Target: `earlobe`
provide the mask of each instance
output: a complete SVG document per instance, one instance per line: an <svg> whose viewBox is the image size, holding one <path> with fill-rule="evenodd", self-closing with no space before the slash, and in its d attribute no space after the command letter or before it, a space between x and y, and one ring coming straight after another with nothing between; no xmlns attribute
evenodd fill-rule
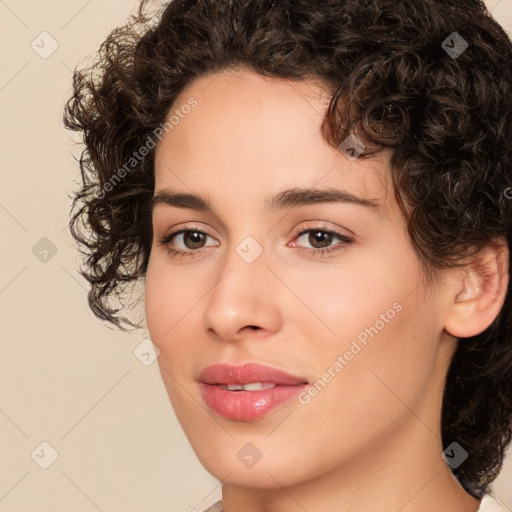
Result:
<svg viewBox="0 0 512 512"><path fill-rule="evenodd" d="M461 275L458 289L454 296L453 302L450 306L445 322L445 330L453 336L460 338L472 337L479 334L489 327L498 315L503 305L509 282L509 250L506 242L503 238L490 244L480 251L472 263Z"/></svg>

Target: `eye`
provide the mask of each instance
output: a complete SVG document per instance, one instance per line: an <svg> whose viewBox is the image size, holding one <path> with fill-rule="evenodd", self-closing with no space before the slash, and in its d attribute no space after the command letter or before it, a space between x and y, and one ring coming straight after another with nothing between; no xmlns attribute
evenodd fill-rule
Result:
<svg viewBox="0 0 512 512"><path fill-rule="evenodd" d="M303 250L312 254L324 256L347 248L354 240L353 238L335 231L329 230L322 227L310 227L300 230L296 235L296 239L300 240L301 238L312 246L312 248L304 247L298 247L299 250ZM336 238L341 242L333 246L331 245Z"/></svg>
<svg viewBox="0 0 512 512"><path fill-rule="evenodd" d="M194 227L191 227L179 230L168 234L161 238L158 242L160 246L164 246L171 255L193 256L204 252L203 247L208 247L202 244L204 244L206 237L213 238L208 232ZM177 249L173 247L177 242L182 244L182 248Z"/></svg>

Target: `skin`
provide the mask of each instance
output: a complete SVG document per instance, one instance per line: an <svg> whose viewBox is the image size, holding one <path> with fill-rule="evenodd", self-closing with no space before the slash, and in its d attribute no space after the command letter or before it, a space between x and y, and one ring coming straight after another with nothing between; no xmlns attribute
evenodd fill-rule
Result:
<svg viewBox="0 0 512 512"><path fill-rule="evenodd" d="M436 285L429 289L409 240L390 179L389 152L351 161L322 138L320 127L329 98L318 84L265 78L249 70L238 69L200 77L183 89L171 111L194 97L199 104L163 137L156 150L155 193L167 189L199 195L210 200L214 213L159 204L153 211L153 244L146 278L145 315L151 339L161 352L157 361L171 402L180 423L200 461L221 483L226 512L372 511L431 512L474 512L480 504L462 489L441 456L440 413L445 375L459 336L483 332L500 310L507 282L506 256L489 249L482 262L498 271L489 286L482 286L481 275L470 271L440 271ZM306 406L295 399L253 423L224 419L208 409L199 391L198 375L209 364L259 362L316 381L347 351L358 334L398 302L402 308ZM265 209L266 198L291 187L334 187L377 202L381 210L348 203L310 204L269 213ZM210 232L200 243L188 236L178 235L170 245L176 250L203 252L192 257L173 256L157 241L170 232L186 228ZM307 235L293 236L304 228L331 230L355 239L349 245L334 237L322 244ZM253 263L246 263L235 250L247 236L252 236L264 251ZM246 467L236 455L246 443L253 443L263 456L254 466ZM309 254L308 250L336 247L342 249L325 256Z"/></svg>

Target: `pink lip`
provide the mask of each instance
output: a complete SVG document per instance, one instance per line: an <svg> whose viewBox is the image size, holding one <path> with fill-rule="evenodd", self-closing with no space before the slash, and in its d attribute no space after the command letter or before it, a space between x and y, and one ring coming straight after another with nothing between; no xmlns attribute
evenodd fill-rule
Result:
<svg viewBox="0 0 512 512"><path fill-rule="evenodd" d="M287 402L302 391L308 384L306 379L291 375L278 369L253 363L249 363L239 366L224 364L218 364L205 368L198 377L203 398L210 409L224 418L241 421L253 421L264 416L277 407ZM231 391L220 388L220 385L235 384L246 384L256 382L277 384L274 388L255 391Z"/></svg>

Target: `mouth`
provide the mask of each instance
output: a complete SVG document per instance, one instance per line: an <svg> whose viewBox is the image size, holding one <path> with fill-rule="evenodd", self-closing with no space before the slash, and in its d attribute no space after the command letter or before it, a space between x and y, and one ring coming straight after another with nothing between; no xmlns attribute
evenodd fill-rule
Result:
<svg viewBox="0 0 512 512"><path fill-rule="evenodd" d="M205 368L198 377L199 385L203 399L208 407L215 413L223 418L238 421L255 421L288 402L297 395L309 384L305 378L295 376L275 368L254 363L249 363L242 365L218 364Z"/></svg>

